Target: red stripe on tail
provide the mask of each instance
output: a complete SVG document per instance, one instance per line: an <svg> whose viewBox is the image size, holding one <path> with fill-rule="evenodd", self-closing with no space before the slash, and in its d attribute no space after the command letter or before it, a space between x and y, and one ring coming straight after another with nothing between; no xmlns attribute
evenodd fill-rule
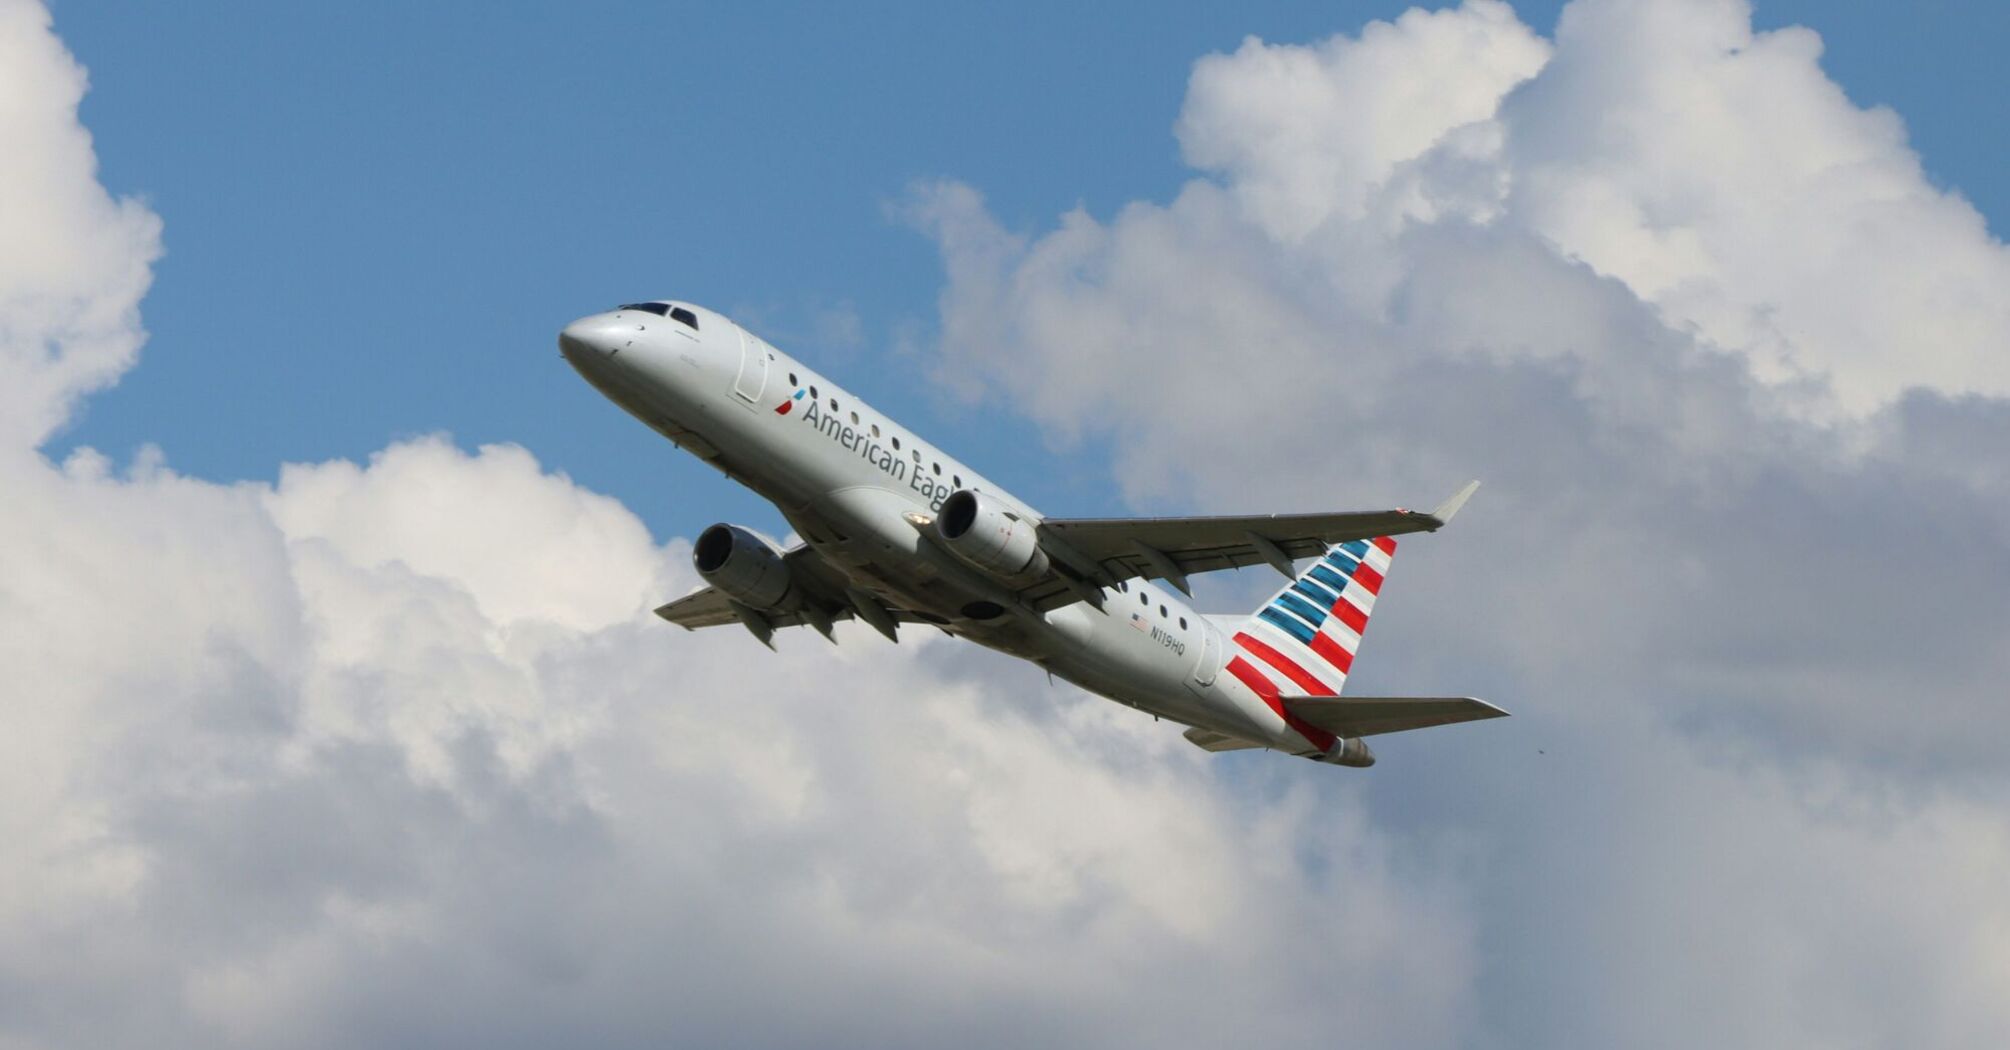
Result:
<svg viewBox="0 0 2010 1050"><path fill-rule="evenodd" d="M1332 607L1331 612L1358 635L1364 632L1368 615L1358 608L1343 595Z"/></svg>
<svg viewBox="0 0 2010 1050"><path fill-rule="evenodd" d="M1237 633L1234 640L1246 649L1283 673L1309 695L1329 696L1335 695L1329 687L1289 658L1264 642L1246 633Z"/></svg>
<svg viewBox="0 0 2010 1050"><path fill-rule="evenodd" d="M1287 725L1320 750L1329 752L1338 741L1338 737L1288 714L1278 696L1278 692L1274 685L1243 657L1237 655L1228 663L1227 671L1257 694Z"/></svg>
<svg viewBox="0 0 2010 1050"><path fill-rule="evenodd" d="M1312 650L1331 664L1343 675L1349 672L1354 655L1344 648L1331 637L1322 632L1314 635L1309 645Z"/></svg>

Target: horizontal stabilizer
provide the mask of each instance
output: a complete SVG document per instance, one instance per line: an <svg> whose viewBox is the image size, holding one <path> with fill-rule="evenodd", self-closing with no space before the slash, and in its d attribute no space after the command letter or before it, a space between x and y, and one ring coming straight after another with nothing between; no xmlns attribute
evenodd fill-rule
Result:
<svg viewBox="0 0 2010 1050"><path fill-rule="evenodd" d="M1506 716L1508 712L1479 699L1468 697L1345 697L1285 695L1278 698L1291 717L1341 738L1362 737Z"/></svg>
<svg viewBox="0 0 2010 1050"><path fill-rule="evenodd" d="M1215 752L1262 748L1267 746L1210 730L1198 728L1190 728L1184 732L1185 738L1205 750Z"/></svg>

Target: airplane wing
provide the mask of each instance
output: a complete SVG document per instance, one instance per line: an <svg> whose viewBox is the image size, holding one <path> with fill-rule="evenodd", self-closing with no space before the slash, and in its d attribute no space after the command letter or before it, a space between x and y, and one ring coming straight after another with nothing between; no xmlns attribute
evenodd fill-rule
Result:
<svg viewBox="0 0 2010 1050"><path fill-rule="evenodd" d="M804 593L804 609L788 612L759 612L756 636L767 642L766 634L777 628L809 624L823 630L831 623L857 617L847 593L844 579L809 546L800 543L782 554L783 561ZM681 598L658 607L653 611L662 619L690 630L729 624L748 624L732 598L715 588L704 586ZM921 618L904 609L888 608L887 613L897 622L923 622Z"/></svg>
<svg viewBox="0 0 2010 1050"><path fill-rule="evenodd" d="M1311 514L1126 519L1047 519L1039 525L1040 542L1051 558L1084 580L1111 583L1130 578L1163 578L1186 591L1186 574L1267 563L1291 576L1291 560L1321 556L1330 545L1354 540L1436 530L1446 524L1480 484L1475 480L1430 513L1402 509ZM1057 579L1031 587L1021 598L1037 609L1050 609L1078 599L1081 590Z"/></svg>
<svg viewBox="0 0 2010 1050"><path fill-rule="evenodd" d="M731 607L731 599L714 588L707 586L697 589L684 597L655 608L655 614L669 622L690 630L739 622L738 616ZM800 618L788 623L790 617L774 616L776 626L786 626L801 623Z"/></svg>
<svg viewBox="0 0 2010 1050"><path fill-rule="evenodd" d="M689 630L741 622L730 597L707 585L655 609L655 615ZM833 585L829 582L830 570L808 545L799 544L783 553L782 557L792 576L816 598L822 598L833 605L844 605L841 585L836 586L836 594L818 593L833 590ZM798 625L808 622L798 613L768 615L768 619L777 627Z"/></svg>
<svg viewBox="0 0 2010 1050"><path fill-rule="evenodd" d="M1509 713L1480 699L1468 697L1355 697L1281 696L1279 700L1291 716L1342 738L1361 737L1505 716Z"/></svg>

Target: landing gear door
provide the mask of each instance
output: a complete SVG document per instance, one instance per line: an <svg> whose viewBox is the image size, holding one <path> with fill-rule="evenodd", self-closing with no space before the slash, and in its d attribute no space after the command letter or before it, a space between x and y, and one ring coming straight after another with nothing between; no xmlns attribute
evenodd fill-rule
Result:
<svg viewBox="0 0 2010 1050"><path fill-rule="evenodd" d="M738 329L741 351L740 367L734 386L734 393L746 402L756 402L761 398L769 367L769 354L763 341L742 329Z"/></svg>

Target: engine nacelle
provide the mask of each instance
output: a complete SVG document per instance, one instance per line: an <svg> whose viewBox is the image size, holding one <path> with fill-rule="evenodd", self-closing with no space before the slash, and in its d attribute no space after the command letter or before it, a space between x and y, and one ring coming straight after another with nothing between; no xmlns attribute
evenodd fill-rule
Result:
<svg viewBox="0 0 2010 1050"><path fill-rule="evenodd" d="M800 605L800 592L794 585L792 574L776 549L762 538L742 527L721 523L707 528L699 537L694 547L693 560L698 573L708 584L745 605L761 611L787 611Z"/></svg>
<svg viewBox="0 0 2010 1050"><path fill-rule="evenodd" d="M934 522L937 535L955 556L979 570L1010 583L1029 584L1046 577L1050 562L1038 543L1036 524L1004 506L999 500L980 492L966 489L955 492L945 500Z"/></svg>
<svg viewBox="0 0 2010 1050"><path fill-rule="evenodd" d="M1359 738L1346 738L1336 742L1328 752L1317 759L1322 762L1358 768L1365 768L1374 765L1376 760L1372 751L1364 740Z"/></svg>

